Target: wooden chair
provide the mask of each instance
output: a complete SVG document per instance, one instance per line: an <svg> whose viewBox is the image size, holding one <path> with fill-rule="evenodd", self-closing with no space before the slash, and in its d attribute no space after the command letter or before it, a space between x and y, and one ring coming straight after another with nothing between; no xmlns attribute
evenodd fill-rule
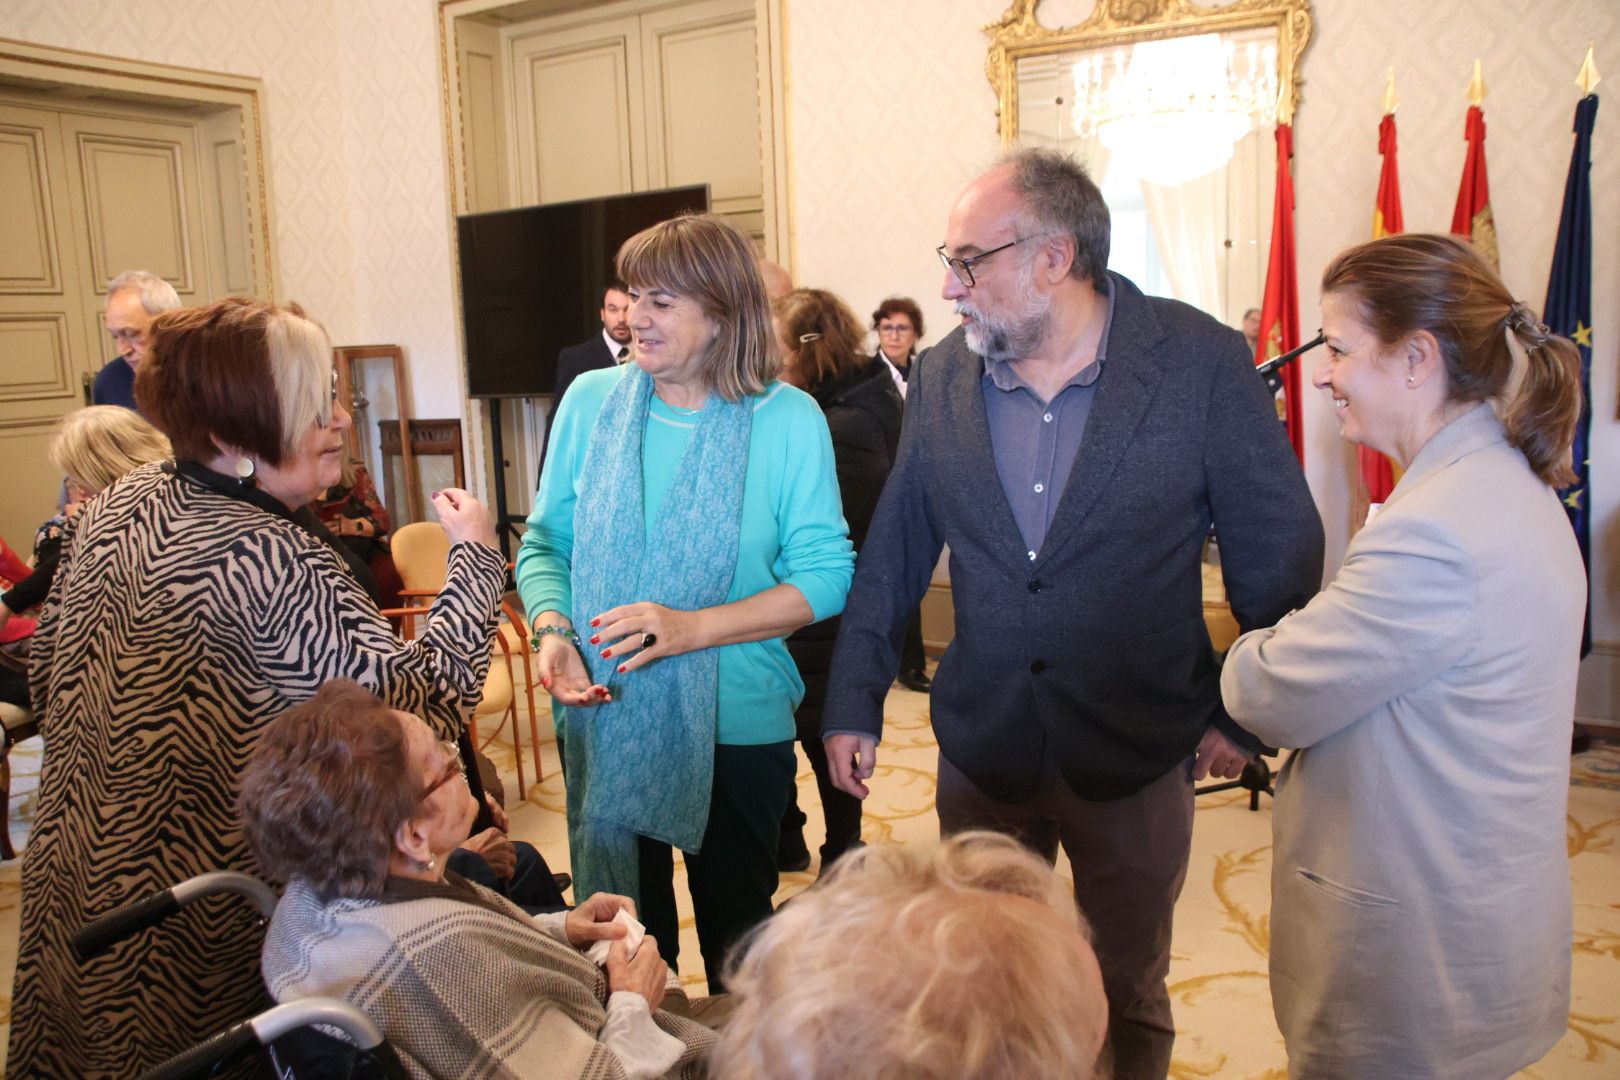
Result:
<svg viewBox="0 0 1620 1080"><path fill-rule="evenodd" d="M468 722L474 741L478 745L476 722L479 717L510 716L520 790L527 791L516 703L516 672L513 664L514 656L520 665L529 713L531 756L537 783L543 778L536 710L534 657L526 621L509 603L500 604L504 618L497 626L496 644L502 652L503 664L492 664L479 704ZM383 612L404 622L407 638L414 636L414 618L420 616L444 587L449 555L449 540L443 528L435 523L414 523L400 527L390 538L394 562L404 586L400 593L407 607Z"/></svg>
<svg viewBox="0 0 1620 1080"><path fill-rule="evenodd" d="M15 744L38 734L36 718L30 709L0 701L0 724L4 724L0 744L0 861L8 861L17 857L9 836L9 807L11 774L9 755ZM0 537L0 590L7 589L31 575L31 567ZM32 633L34 619L14 615L6 624L6 631L0 640L13 641ZM21 671L20 664L8 655L0 659L12 671Z"/></svg>

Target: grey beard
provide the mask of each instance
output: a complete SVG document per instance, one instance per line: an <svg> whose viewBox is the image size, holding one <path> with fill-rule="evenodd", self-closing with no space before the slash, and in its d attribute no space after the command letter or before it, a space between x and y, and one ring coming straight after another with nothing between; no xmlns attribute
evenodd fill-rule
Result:
<svg viewBox="0 0 1620 1080"><path fill-rule="evenodd" d="M991 322L982 319L969 323L965 330L966 341L971 350L989 360L1003 362L1026 357L1034 352L1045 336L1050 322L1050 309L1044 308L1020 320Z"/></svg>

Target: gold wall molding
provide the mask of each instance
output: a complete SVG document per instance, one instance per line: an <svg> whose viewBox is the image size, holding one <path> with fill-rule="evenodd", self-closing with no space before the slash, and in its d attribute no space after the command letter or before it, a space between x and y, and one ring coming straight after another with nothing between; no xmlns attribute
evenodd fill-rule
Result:
<svg viewBox="0 0 1620 1080"><path fill-rule="evenodd" d="M1090 17L1075 26L1049 29L1036 19L1041 0L1013 0L1000 19L982 28L991 40L985 71L998 100L997 117L1003 147L1012 147L1018 136L1018 93L1015 75L1017 60L1079 50L1128 45L1138 42L1272 26L1277 32L1278 85L1290 88L1289 105L1297 109L1302 82L1300 63L1314 26L1309 0L1240 0L1211 8L1185 0L1099 0Z"/></svg>

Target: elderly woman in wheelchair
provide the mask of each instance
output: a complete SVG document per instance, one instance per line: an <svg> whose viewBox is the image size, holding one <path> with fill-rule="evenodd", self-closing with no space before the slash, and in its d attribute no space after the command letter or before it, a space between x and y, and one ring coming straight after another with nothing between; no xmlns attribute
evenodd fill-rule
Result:
<svg viewBox="0 0 1620 1080"><path fill-rule="evenodd" d="M633 904L627 898L597 893L571 911L531 917L501 897L444 869L445 857L467 838L476 811L455 746L443 744L418 717L393 710L355 683L337 679L268 725L244 775L239 804L247 840L265 873L287 884L264 943L263 975L278 1002L325 994L359 1006L379 1024L415 1077L599 1076L637 1078L702 1075L702 1059L715 1038L708 1028L660 1009L671 977L650 935L633 948ZM600 966L584 950L599 943L608 945Z"/></svg>

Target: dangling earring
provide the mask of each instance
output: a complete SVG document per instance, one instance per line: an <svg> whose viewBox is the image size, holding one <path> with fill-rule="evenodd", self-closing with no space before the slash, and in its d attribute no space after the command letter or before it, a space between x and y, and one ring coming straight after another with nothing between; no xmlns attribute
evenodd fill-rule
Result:
<svg viewBox="0 0 1620 1080"><path fill-rule="evenodd" d="M244 487L252 485L256 467L252 458L244 455L236 460L234 468L240 485Z"/></svg>

